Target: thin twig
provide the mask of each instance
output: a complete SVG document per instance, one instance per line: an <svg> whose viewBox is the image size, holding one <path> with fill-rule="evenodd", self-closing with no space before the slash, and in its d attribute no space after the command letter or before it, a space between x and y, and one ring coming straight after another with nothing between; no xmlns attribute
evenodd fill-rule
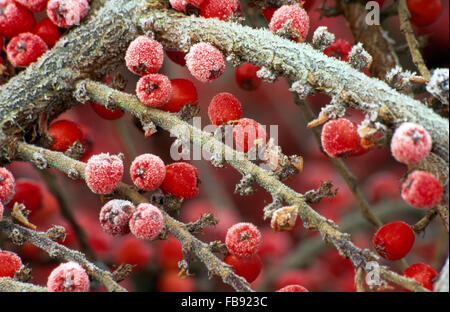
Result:
<svg viewBox="0 0 450 312"><path fill-rule="evenodd" d="M412 229L418 234L425 230L426 228L435 217L437 214L437 212L435 208L431 208L433 209L429 209L426 215L421 219L413 225L412 224Z"/></svg>

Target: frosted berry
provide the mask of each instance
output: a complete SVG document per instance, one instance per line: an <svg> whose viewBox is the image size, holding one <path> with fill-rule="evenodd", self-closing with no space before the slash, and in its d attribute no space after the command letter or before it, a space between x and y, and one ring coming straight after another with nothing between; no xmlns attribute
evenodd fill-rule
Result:
<svg viewBox="0 0 450 312"><path fill-rule="evenodd" d="M403 274L405 277L412 278L419 282L424 287L432 291L433 289L433 285L434 279L438 276L438 272L429 265L422 263L415 263L406 268Z"/></svg>
<svg viewBox="0 0 450 312"><path fill-rule="evenodd" d="M410 226L403 222L399 221L387 224L378 229L373 238L373 244L378 254L382 257L388 260L398 260L402 258L408 254L414 244L415 238L414 232Z"/></svg>
<svg viewBox="0 0 450 312"><path fill-rule="evenodd" d="M404 123L396 129L391 141L391 152L394 158L398 161L405 164L410 164L418 162L424 159L430 153L432 145L432 141L431 137L423 127L417 124L411 123Z"/></svg>
<svg viewBox="0 0 450 312"><path fill-rule="evenodd" d="M360 145L360 137L357 131L357 126L352 122L344 118L340 118L326 122L322 130L321 139L323 148L327 154L331 157L342 157L349 156L353 151L358 149Z"/></svg>
<svg viewBox="0 0 450 312"><path fill-rule="evenodd" d="M118 156L102 153L93 156L89 159L85 168L85 178L87 186L91 189L91 191L97 194L108 194L112 192L117 186L120 182L122 178L123 174L123 162Z"/></svg>
<svg viewBox="0 0 450 312"><path fill-rule="evenodd" d="M132 234L140 239L148 240L152 240L157 237L160 233L164 226L164 218L160 210L156 207L147 203L143 203L138 205L136 209L133 213L129 222L129 226Z"/></svg>
<svg viewBox="0 0 450 312"><path fill-rule="evenodd" d="M19 256L13 252L0 250L0 277L9 277L13 278L15 274L15 272L19 271L22 266L22 262Z"/></svg>
<svg viewBox="0 0 450 312"><path fill-rule="evenodd" d="M46 9L47 3L48 0L13 0L18 3L19 3L25 7L29 10L35 12L40 12Z"/></svg>
<svg viewBox="0 0 450 312"><path fill-rule="evenodd" d="M50 147L50 149L55 151L64 152L72 146L77 141L81 143L84 137L83 133L76 123L68 120L59 120L52 123L48 129L48 131L53 141Z"/></svg>
<svg viewBox="0 0 450 312"><path fill-rule="evenodd" d="M134 184L139 188L146 191L150 191L156 189L161 185L164 180L166 173L166 168L164 163L158 156L150 154L142 154L134 159L131 165L130 170L130 175Z"/></svg>
<svg viewBox="0 0 450 312"><path fill-rule="evenodd" d="M165 50L166 54L169 58L171 60L175 63L181 66L185 66L186 64L186 62L185 57L187 53L179 51L175 51Z"/></svg>
<svg viewBox="0 0 450 312"><path fill-rule="evenodd" d="M116 120L120 118L124 115L124 113L120 108L116 108L112 110L109 109L103 105L98 104L92 101L85 102L90 105L97 115L106 120Z"/></svg>
<svg viewBox="0 0 450 312"><path fill-rule="evenodd" d="M205 1L203 0L169 0L170 3L173 8L178 11L186 13L186 14L197 13L199 12L201 4Z"/></svg>
<svg viewBox="0 0 450 312"><path fill-rule="evenodd" d="M34 28L36 22L33 14L25 8L19 4L13 1L9 0L0 0L0 37L3 36L7 39L10 39L22 33L29 32Z"/></svg>
<svg viewBox="0 0 450 312"><path fill-rule="evenodd" d="M224 262L230 265L235 273L240 276L244 277L248 283L252 283L259 275L261 271L262 267L262 263L258 255L254 255L250 257L238 257L229 253L224 259Z"/></svg>
<svg viewBox="0 0 450 312"><path fill-rule="evenodd" d="M442 0L407 0L407 5L411 15L411 22L418 26L426 26L431 24L436 21L442 12Z"/></svg>
<svg viewBox="0 0 450 312"><path fill-rule="evenodd" d="M45 42L38 36L34 34L30 33L22 33L17 36L11 39L7 46L7 50L6 50L8 59L14 67L26 67L30 64L36 61L41 55L45 53L48 48Z"/></svg>
<svg viewBox="0 0 450 312"><path fill-rule="evenodd" d="M172 95L172 86L169 79L165 75L157 74L149 74L140 78L137 84L136 91L137 96L140 101L145 105L151 107L160 107L168 103Z"/></svg>
<svg viewBox="0 0 450 312"><path fill-rule="evenodd" d="M8 204L10 202L14 195L15 191L15 179L11 172L7 169L2 167L0 167L0 202L4 204Z"/></svg>
<svg viewBox="0 0 450 312"><path fill-rule="evenodd" d="M56 26L63 28L69 28L76 25L79 25L82 19L86 16L89 6L88 1L84 0L49 0L47 6L47 14L48 16Z"/></svg>
<svg viewBox="0 0 450 312"><path fill-rule="evenodd" d="M99 217L100 224L105 232L112 235L124 235L130 232L129 227L129 221L132 214L135 208L133 204L130 201L114 199L106 203L102 208L100 212Z"/></svg>
<svg viewBox="0 0 450 312"><path fill-rule="evenodd" d="M330 57L334 57L343 61L347 62L350 58L348 56L352 48L351 44L345 40L341 39L336 39L333 43L333 44L326 48L324 51L325 54Z"/></svg>
<svg viewBox="0 0 450 312"><path fill-rule="evenodd" d="M259 249L261 242L261 234L257 227L250 223L237 223L228 229L225 240L225 243L230 253L236 256L241 257L249 257L257 253Z"/></svg>
<svg viewBox="0 0 450 312"><path fill-rule="evenodd" d="M198 106L198 98L197 91L194 85L190 80L184 79L172 79L170 80L172 87L172 95L168 103L159 108L162 110L174 113L179 112L184 106L189 104L191 105Z"/></svg>
<svg viewBox="0 0 450 312"><path fill-rule="evenodd" d="M235 77L238 85L243 89L249 91L257 90L261 84L262 83L262 79L257 76L257 71L261 68L251 64L244 64L239 66L238 66L235 71Z"/></svg>
<svg viewBox="0 0 450 312"><path fill-rule="evenodd" d="M76 262L68 262L60 265L53 270L50 274L48 278L47 284L47 288L49 292L89 292L89 277L85 270Z"/></svg>
<svg viewBox="0 0 450 312"><path fill-rule="evenodd" d="M220 20L227 20L232 15L236 12L240 10L240 2L237 0L204 0L201 7L201 11L200 16L207 18L216 18Z"/></svg>
<svg viewBox="0 0 450 312"><path fill-rule="evenodd" d="M32 213L38 210L42 207L43 197L43 193L41 185L34 181L30 179L26 178L20 178L16 180L15 189L15 193L13 197L7 206L8 208L12 208L16 202L20 204L24 204L27 210L31 211Z"/></svg>
<svg viewBox="0 0 450 312"><path fill-rule="evenodd" d="M264 127L253 119L245 118L241 118L238 122L234 127L233 132L233 138L236 145L237 150L241 151L245 153L251 149L256 146L256 143L261 144L265 144L267 138L267 134Z"/></svg>
<svg viewBox="0 0 450 312"><path fill-rule="evenodd" d="M271 19L269 26L270 30L275 33L286 30L292 40L301 42L305 40L309 30L309 17L306 11L301 7L294 5L284 5L275 11Z"/></svg>
<svg viewBox="0 0 450 312"><path fill-rule="evenodd" d="M228 121L237 120L241 118L242 111L240 102L236 97L229 93L225 92L218 94L214 96L209 105L208 110L208 114L212 124L219 126L219 125L227 123Z"/></svg>
<svg viewBox="0 0 450 312"><path fill-rule="evenodd" d="M46 43L48 47L52 48L59 39L61 35L60 32L56 26L49 18L44 18L46 19L41 20L34 28L32 32L36 35L37 35Z"/></svg>
<svg viewBox="0 0 450 312"><path fill-rule="evenodd" d="M134 73L142 76L156 73L162 66L164 57L163 53L163 49L160 43L148 37L144 36L138 36L135 40L131 42L126 52L125 60L127 68Z"/></svg>
<svg viewBox="0 0 450 312"><path fill-rule="evenodd" d="M309 292L305 287L298 285L288 285L276 291L277 292Z"/></svg>
<svg viewBox="0 0 450 312"><path fill-rule="evenodd" d="M191 74L197 79L203 82L207 82L219 78L224 72L226 68L226 64L225 59L221 51L216 48L210 44L201 42L192 46L189 52L186 56L186 64Z"/></svg>
<svg viewBox="0 0 450 312"><path fill-rule="evenodd" d="M183 162L177 162L166 166L166 173L165 178L163 182L160 187L165 194L169 193L175 196L188 199L194 197L198 194L199 190L198 186L199 182L198 177L198 172L197 168L190 164Z"/></svg>
<svg viewBox="0 0 450 312"><path fill-rule="evenodd" d="M439 204L442 198L443 190L442 186L438 179L433 175L429 173L424 171L416 170L408 175L406 181L402 184L402 188L401 195L404 200L413 207L426 209L431 208Z"/></svg>

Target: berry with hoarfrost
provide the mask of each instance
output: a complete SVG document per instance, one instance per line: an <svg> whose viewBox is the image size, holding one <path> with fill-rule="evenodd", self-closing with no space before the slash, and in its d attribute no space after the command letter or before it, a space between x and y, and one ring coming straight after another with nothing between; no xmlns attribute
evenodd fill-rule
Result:
<svg viewBox="0 0 450 312"><path fill-rule="evenodd" d="M235 273L240 276L244 277L248 283L252 283L259 275L261 271L262 267L262 263L259 256L255 254L249 257L239 257L232 254L228 254L224 259L224 262L230 265Z"/></svg>
<svg viewBox="0 0 450 312"><path fill-rule="evenodd" d="M273 15L270 21L269 25L269 29L274 33L286 31L291 39L295 41L302 42L305 40L309 30L309 17L306 11L302 7L294 5L284 5L276 10Z"/></svg>
<svg viewBox="0 0 450 312"><path fill-rule="evenodd" d="M405 164L410 164L418 162L426 158L431 151L432 143L431 135L420 125L407 122L399 126L394 133L390 146L393 157L398 161Z"/></svg>
<svg viewBox="0 0 450 312"><path fill-rule="evenodd" d="M133 204L130 201L115 199L106 203L101 209L99 216L100 225L106 233L113 235L124 235L130 232L129 227L129 221L132 214L135 208Z"/></svg>
<svg viewBox="0 0 450 312"><path fill-rule="evenodd" d="M93 156L89 159L85 168L85 177L86 183L93 193L100 194L109 194L115 189L122 179L123 173L123 162L119 157L108 153L102 153Z"/></svg>
<svg viewBox="0 0 450 312"><path fill-rule="evenodd" d="M432 291L433 291L433 283L435 279L438 275L438 272L434 268L427 264L423 263L415 263L406 268L403 274L405 277L412 278L419 282L424 287Z"/></svg>
<svg viewBox="0 0 450 312"><path fill-rule="evenodd" d="M218 126L226 123L230 121L237 120L241 118L242 109L241 108L241 104L237 98L233 95L224 91L223 93L220 93L213 97L208 107L208 114L212 124Z"/></svg>
<svg viewBox="0 0 450 312"><path fill-rule="evenodd" d="M89 282L89 277L85 270L76 262L68 262L60 265L52 271L48 278L47 284L47 288L49 292L88 292L90 287Z"/></svg>
<svg viewBox="0 0 450 312"><path fill-rule="evenodd" d="M402 184L402 188L401 195L404 200L413 207L426 209L431 208L439 204L442 198L443 190L442 186L440 182L435 176L430 173L424 171L416 170L408 175L406 181Z"/></svg>
<svg viewBox="0 0 450 312"><path fill-rule="evenodd" d="M150 154L143 154L135 158L131 165L130 170L130 175L134 183L137 187L146 191L150 191L156 189L161 185L164 180L166 173L166 168L164 163L158 156Z"/></svg>
<svg viewBox="0 0 450 312"><path fill-rule="evenodd" d="M15 37L11 39L7 46L6 51L8 59L14 67L26 67L37 60L38 58L46 52L48 48L46 43L37 35L27 32L29 33L22 33Z"/></svg>
<svg viewBox="0 0 450 312"><path fill-rule="evenodd" d="M378 254L382 257L388 260L398 260L406 256L409 252L414 244L415 238L414 232L410 226L404 222L398 221L396 222L389 223L379 228L375 234L373 238L373 244Z"/></svg>
<svg viewBox="0 0 450 312"><path fill-rule="evenodd" d="M246 118L241 118L233 128L233 138L236 145L236 149L245 153L257 145L264 145L267 140L267 134L265 128L259 123L252 119Z"/></svg>
<svg viewBox="0 0 450 312"><path fill-rule="evenodd" d="M200 16L207 18L216 18L220 20L226 20L232 16L236 12L240 11L240 2L237 0L204 0L201 6L201 11Z"/></svg>
<svg viewBox="0 0 450 312"><path fill-rule="evenodd" d="M126 52L125 60L127 68L134 73L142 76L156 73L162 66L164 57L162 45L157 41L145 36L138 36L135 40L131 42Z"/></svg>
<svg viewBox="0 0 450 312"><path fill-rule="evenodd" d="M289 285L277 290L276 292L309 292L305 287L298 285Z"/></svg>
<svg viewBox="0 0 450 312"><path fill-rule="evenodd" d="M48 0L13 0L18 3L19 3L25 7L29 10L35 12L40 12L44 10L46 8Z"/></svg>
<svg viewBox="0 0 450 312"><path fill-rule="evenodd" d="M163 182L160 187L162 191L166 194L171 194L175 196L187 199L194 197L198 194L199 190L198 186L199 182L198 176L198 172L197 168L192 165L188 163L182 162L177 162L166 166L166 174Z"/></svg>
<svg viewBox="0 0 450 312"><path fill-rule="evenodd" d="M9 277L13 278L16 272L19 271L22 266L22 262L20 257L16 254L12 252L3 250L0 250L0 277Z"/></svg>
<svg viewBox="0 0 450 312"><path fill-rule="evenodd" d="M32 31L33 27L35 26L36 22L34 15L28 10L26 8L15 2L10 0L0 0L0 37L2 36L6 38L6 39L10 39L20 34Z"/></svg>
<svg viewBox="0 0 450 312"><path fill-rule="evenodd" d="M133 235L140 239L147 240L152 240L158 236L162 230L164 226L164 218L160 210L156 207L150 204L146 203L142 203L135 209L130 219L129 224L130 230Z"/></svg>
<svg viewBox="0 0 450 312"><path fill-rule="evenodd" d="M33 29L32 33L39 36L47 45L50 48L54 46L55 44L59 39L61 35L60 31L58 29L54 23L48 18L44 18L46 19L41 20Z"/></svg>
<svg viewBox="0 0 450 312"><path fill-rule="evenodd" d="M257 227L250 223L238 223L229 228L225 239L225 243L230 253L236 256L241 257L249 257L257 253L260 247L261 243L261 234Z"/></svg>
<svg viewBox="0 0 450 312"><path fill-rule="evenodd" d="M186 56L186 65L193 76L197 79L202 82L208 82L215 79L219 78L224 72L226 68L226 62L222 52L213 46L207 43L202 42L196 44L191 47L189 52Z"/></svg>
<svg viewBox="0 0 450 312"><path fill-rule="evenodd" d="M60 152L64 152L72 146L77 141L81 143L83 141L84 137L82 130L78 126L77 124L69 120L59 120L52 123L48 129L48 131L53 141L50 147L51 150Z"/></svg>
<svg viewBox="0 0 450 312"><path fill-rule="evenodd" d="M15 179L12 173L7 169L3 167L0 167L0 202L5 205L9 203L13 197L15 193Z"/></svg>
<svg viewBox="0 0 450 312"><path fill-rule="evenodd" d="M84 0L49 0L47 4L47 15L52 21L56 26L63 28L69 28L76 25L79 25L82 19L86 16L89 6L88 1Z"/></svg>
<svg viewBox="0 0 450 312"><path fill-rule="evenodd" d="M328 121L323 127L321 136L321 140L322 146L325 152L331 157L345 157L350 155L353 151L357 150L360 146L360 137L358 133L356 124L344 118L339 118L334 120Z"/></svg>
<svg viewBox="0 0 450 312"><path fill-rule="evenodd" d="M172 79L170 80L172 87L172 95L168 103L159 108L162 110L174 113L180 112L182 108L186 105L191 105L198 106L198 97L196 88L194 84L190 80L184 79Z"/></svg>
<svg viewBox="0 0 450 312"><path fill-rule="evenodd" d="M168 103L172 95L172 86L167 76L159 74L150 74L140 78L137 84L136 91L137 96L140 101L145 105L151 107L159 107L163 106Z"/></svg>

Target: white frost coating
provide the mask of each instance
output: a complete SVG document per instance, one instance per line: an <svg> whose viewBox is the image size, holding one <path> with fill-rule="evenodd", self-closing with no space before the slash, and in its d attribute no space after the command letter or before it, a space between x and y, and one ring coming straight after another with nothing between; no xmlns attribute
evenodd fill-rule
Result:
<svg viewBox="0 0 450 312"><path fill-rule="evenodd" d="M450 69L446 68L435 69L432 76L426 88L428 92L429 92L438 99L444 104L449 105L449 70Z"/></svg>

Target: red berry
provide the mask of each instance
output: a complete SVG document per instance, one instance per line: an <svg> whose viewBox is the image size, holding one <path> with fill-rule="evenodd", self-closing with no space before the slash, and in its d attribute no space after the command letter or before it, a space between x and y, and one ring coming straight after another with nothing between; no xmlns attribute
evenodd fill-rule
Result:
<svg viewBox="0 0 450 312"><path fill-rule="evenodd" d="M272 19L273 15L278 8L276 7L267 7L262 9L262 13L265 19L270 23L271 19Z"/></svg>
<svg viewBox="0 0 450 312"><path fill-rule="evenodd" d="M140 78L137 84L136 91L137 96L140 101L145 105L151 107L160 107L168 103L172 95L172 86L169 79L165 75L157 74L149 74Z"/></svg>
<svg viewBox="0 0 450 312"><path fill-rule="evenodd" d="M100 224L105 232L112 235L124 235L130 232L129 227L129 221L135 207L130 201L114 199L105 204L102 208L100 212L99 217Z"/></svg>
<svg viewBox="0 0 450 312"><path fill-rule="evenodd" d="M235 77L238 84L241 88L248 91L252 91L258 89L262 82L262 78L261 80L258 76L257 78L257 71L261 68L251 64L244 64L242 65L237 67L235 71Z"/></svg>
<svg viewBox="0 0 450 312"><path fill-rule="evenodd" d="M49 18L44 18L46 19L41 20L34 28L32 32L36 35L37 35L46 43L48 47L52 48L57 41L58 41L61 35L58 29L55 25Z"/></svg>
<svg viewBox="0 0 450 312"><path fill-rule="evenodd" d="M197 168L190 164L183 162L177 162L166 166L166 175L164 180L160 187L165 194L169 193L175 196L184 198L186 199L194 197L198 194L199 190L198 186L199 182L198 177L198 172Z"/></svg>
<svg viewBox="0 0 450 312"><path fill-rule="evenodd" d="M55 151L64 152L69 148L76 142L83 142L83 133L76 123L68 120L59 120L52 123L49 128L48 131L53 141L50 149Z"/></svg>
<svg viewBox="0 0 450 312"><path fill-rule="evenodd" d="M438 179L433 175L429 173L424 171L417 170L409 174L405 182L403 183L401 195L403 199L409 204L414 207L419 208L431 208L439 204L442 198L443 190L442 186Z"/></svg>
<svg viewBox="0 0 450 312"><path fill-rule="evenodd" d="M13 208L14 203L24 204L27 210L34 212L40 209L42 205L43 195L42 189L41 185L32 180L25 178L21 178L16 180L15 193L13 197L7 206L9 208Z"/></svg>
<svg viewBox="0 0 450 312"><path fill-rule="evenodd" d="M294 5L284 5L276 10L273 15L270 22L269 27L271 31L275 33L287 27L292 40L301 42L305 40L309 30L309 17L306 11L301 7Z"/></svg>
<svg viewBox="0 0 450 312"><path fill-rule="evenodd" d="M143 154L135 158L131 165L130 170L130 175L134 183L137 187L146 191L150 191L155 189L161 185L164 180L166 173L166 168L163 161L159 157L155 155L149 154Z"/></svg>
<svg viewBox="0 0 450 312"><path fill-rule="evenodd" d="M164 57L163 53L163 49L160 43L148 37L144 36L138 36L135 40L131 42L126 52L125 60L127 68L134 73L142 76L156 73L162 66Z"/></svg>
<svg viewBox="0 0 450 312"><path fill-rule="evenodd" d="M186 64L191 74L197 79L203 82L207 82L219 78L223 74L226 68L226 64L225 59L221 51L211 45L207 43L202 42L192 46L189 52L186 56Z"/></svg>
<svg viewBox="0 0 450 312"><path fill-rule="evenodd" d="M158 250L159 260L159 265L164 269L169 270L173 270L178 268L178 262L183 259L182 245L174 236L170 235L166 240L160 242Z"/></svg>
<svg viewBox="0 0 450 312"><path fill-rule="evenodd" d="M236 255L229 254L224 258L224 262L230 265L235 273L240 276L244 277L248 283L252 283L258 277L260 273L262 268L262 264L260 259L258 255L254 255L250 257L243 257L245 258L234 256Z"/></svg>
<svg viewBox="0 0 450 312"><path fill-rule="evenodd" d="M310 292L307 289L302 286L298 285L288 285L276 291L277 292Z"/></svg>
<svg viewBox="0 0 450 312"><path fill-rule="evenodd" d="M331 157L345 157L350 155L352 151L357 150L360 145L360 138L358 133L356 124L346 119L342 118L338 118L327 122L322 129L321 140L323 148L327 154Z"/></svg>
<svg viewBox="0 0 450 312"><path fill-rule="evenodd" d="M434 279L438 276L438 272L431 267L431 266L424 263L415 263L406 268L403 274L406 277L412 278L419 282L424 287L432 291L433 289L433 283Z"/></svg>
<svg viewBox="0 0 450 312"><path fill-rule="evenodd" d="M201 11L200 16L207 18L216 18L220 20L226 20L234 13L240 10L240 2L237 0L204 0L201 6Z"/></svg>
<svg viewBox="0 0 450 312"><path fill-rule="evenodd" d="M260 142L264 145L267 140L267 134L264 127L253 119L245 118L241 118L238 122L234 127L233 132L233 138L236 145L237 150L247 153L251 149L256 146L255 141Z"/></svg>
<svg viewBox="0 0 450 312"><path fill-rule="evenodd" d="M171 60L175 63L181 66L185 66L186 64L186 62L185 57L187 53L179 51L175 51L165 50L166 54L169 58Z"/></svg>
<svg viewBox="0 0 450 312"><path fill-rule="evenodd" d="M48 0L14 0L18 3L19 3L31 11L36 12L40 12L46 9L47 3Z"/></svg>
<svg viewBox="0 0 450 312"><path fill-rule="evenodd" d="M117 249L116 258L116 264L119 265L124 263L128 264L135 265L134 269L139 270L145 268L153 258L153 251L149 245L144 241L137 238L133 236L126 236L121 240Z"/></svg>
<svg viewBox="0 0 450 312"><path fill-rule="evenodd" d="M89 277L86 272L78 263L74 262L68 262L60 265L52 271L48 278L47 284L47 288L49 292L89 292Z"/></svg>
<svg viewBox="0 0 450 312"><path fill-rule="evenodd" d="M98 104L92 101L87 101L87 104L89 104L95 112L98 115L104 119L109 120L115 120L121 118L124 114L124 112L119 108L118 108L111 110L107 108L103 105Z"/></svg>
<svg viewBox="0 0 450 312"><path fill-rule="evenodd" d="M194 85L190 80L184 79L172 79L170 80L172 87L172 95L168 103L159 108L162 110L174 113L179 112L182 108L184 106L189 104L193 105L198 106L198 98L197 91Z"/></svg>
<svg viewBox="0 0 450 312"><path fill-rule="evenodd" d="M152 240L158 236L162 230L164 226L164 218L160 210L156 207L147 203L143 203L138 205L133 213L129 223L130 230L133 235L140 239L148 240Z"/></svg>
<svg viewBox="0 0 450 312"><path fill-rule="evenodd" d="M86 183L93 193L100 194L109 194L115 189L122 179L123 173L123 162L118 156L102 153L93 156L89 159L85 168L85 177Z"/></svg>
<svg viewBox="0 0 450 312"><path fill-rule="evenodd" d="M341 39L336 39L333 43L333 44L326 48L324 51L325 54L330 57L334 57L338 59L340 59L346 62L349 60L348 56L352 48L351 44L345 40Z"/></svg>
<svg viewBox="0 0 450 312"><path fill-rule="evenodd" d="M0 167L0 203L4 204L8 204L10 202L14 195L15 191L15 179L11 172L7 169L2 167Z"/></svg>
<svg viewBox="0 0 450 312"><path fill-rule="evenodd" d="M168 271L159 276L157 283L157 290L160 292L195 292L195 283L193 278L189 277L184 279L179 279L177 271Z"/></svg>
<svg viewBox="0 0 450 312"><path fill-rule="evenodd" d="M11 39L7 46L7 50L6 50L8 59L14 67L26 67L30 64L36 61L41 55L45 53L47 49L47 45L40 37L34 34L30 33L22 33L17 36Z"/></svg>
<svg viewBox="0 0 450 312"><path fill-rule="evenodd" d="M6 39L10 39L20 34L20 33L31 32L36 22L33 14L21 5L10 0L0 0L0 36L4 36Z"/></svg>
<svg viewBox="0 0 450 312"><path fill-rule="evenodd" d="M418 162L427 157L431 150L432 145L432 141L431 137L428 133L422 126L412 123L404 123L396 129L391 141L391 152L394 158L398 161L405 164L410 164Z"/></svg>
<svg viewBox="0 0 450 312"><path fill-rule="evenodd" d="M241 108L241 104L238 99L231 94L226 92L222 92L214 96L209 105L208 110L208 114L212 124L219 126L220 125L225 124L230 121L237 120L241 118L242 109Z"/></svg>
<svg viewBox="0 0 450 312"><path fill-rule="evenodd" d="M13 278L15 274L22 266L22 262L19 256L13 252L0 250L0 277L9 277Z"/></svg>
<svg viewBox="0 0 450 312"><path fill-rule="evenodd" d="M387 224L378 229L373 238L373 244L378 254L382 257L388 260L398 260L406 256L411 249L413 245L415 240L415 236L413 231L411 227L404 222L399 221Z"/></svg>
<svg viewBox="0 0 450 312"><path fill-rule="evenodd" d="M260 247L261 243L261 234L257 227L250 223L238 223L229 228L225 239L225 243L230 253L239 257L249 257L257 253Z"/></svg>
<svg viewBox="0 0 450 312"><path fill-rule="evenodd" d="M418 26L426 26L431 24L438 19L442 11L442 0L407 0L407 5L411 15L411 22Z"/></svg>
<svg viewBox="0 0 450 312"><path fill-rule="evenodd" d="M47 6L47 14L48 16L56 26L63 28L69 28L76 25L79 25L82 19L86 16L89 5L86 0L49 0Z"/></svg>
<svg viewBox="0 0 450 312"><path fill-rule="evenodd" d="M196 11L198 12L201 5L204 1L205 0L169 0L170 3L173 8L178 11L186 13L186 14L191 12L195 10Z"/></svg>

